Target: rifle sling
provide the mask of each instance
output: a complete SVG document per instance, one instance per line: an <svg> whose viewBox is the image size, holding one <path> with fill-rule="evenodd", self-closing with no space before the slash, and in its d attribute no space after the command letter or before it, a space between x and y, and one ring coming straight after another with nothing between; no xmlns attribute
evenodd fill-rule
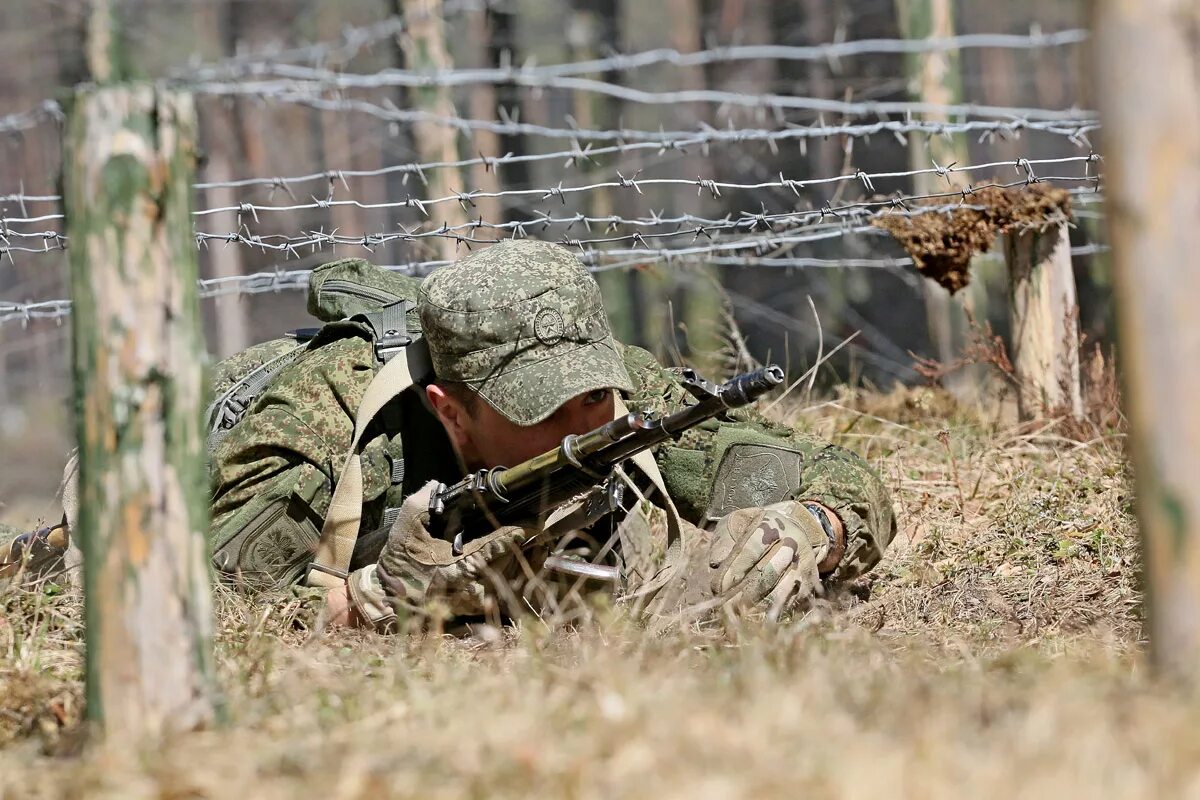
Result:
<svg viewBox="0 0 1200 800"><path fill-rule="evenodd" d="M307 571L305 584L315 587L333 588L345 584L361 524L363 497L363 480L360 448L362 437L372 421L387 404L417 382L415 375L424 375L422 356L427 360L422 341L406 347L403 353L385 363L369 384L356 413L354 435L346 461L334 491L322 528L314 559Z"/></svg>

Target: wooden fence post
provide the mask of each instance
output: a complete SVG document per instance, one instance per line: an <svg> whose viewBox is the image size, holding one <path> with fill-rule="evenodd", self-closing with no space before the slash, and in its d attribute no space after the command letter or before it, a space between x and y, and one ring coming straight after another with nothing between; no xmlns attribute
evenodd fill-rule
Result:
<svg viewBox="0 0 1200 800"><path fill-rule="evenodd" d="M205 541L207 529L206 481L201 428L204 348L199 321L196 254L191 217L196 121L190 96L143 85L80 90L75 97L64 152L64 196L70 252L74 347L75 398L80 455L79 532L85 560L87 710L104 734L116 740L196 727L210 720L213 708L211 676L211 601Z"/></svg>
<svg viewBox="0 0 1200 800"><path fill-rule="evenodd" d="M1147 571L1148 621L1152 660L1159 673L1195 687L1200 684L1200 468L1200 190L1200 58L1195 37L1200 28L1200 11L1193 0L1096 0L1093 68L1103 125L1107 203L1115 269L1123 382L1131 426L1138 509Z"/></svg>
<svg viewBox="0 0 1200 800"><path fill-rule="evenodd" d="M1019 385L1019 413L1022 420L1038 419L1045 412L1066 412L1075 417L1082 415L1077 304L1067 225L1066 221L1052 224L1041 230L1013 231L1005 235L1005 252L1010 278L1010 312L1014 365Z"/></svg>

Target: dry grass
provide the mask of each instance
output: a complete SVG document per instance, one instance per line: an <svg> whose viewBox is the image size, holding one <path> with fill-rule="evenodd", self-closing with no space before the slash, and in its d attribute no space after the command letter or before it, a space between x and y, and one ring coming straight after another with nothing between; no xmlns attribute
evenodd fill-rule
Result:
<svg viewBox="0 0 1200 800"><path fill-rule="evenodd" d="M1079 443L1050 423L1029 429L1010 423L1000 410L963 409L932 389L881 395L856 394L788 413L797 423L833 437L877 462L894 490L902 532L874 576L801 619L771 629L756 625L649 637L604 610L582 629L550 630L537 622L474 639L392 640L346 632L314 640L293 624L303 604L294 598L223 598L218 658L228 725L166 742L77 753L81 697L80 612L75 598L8 593L0 607L0 798L35 797L563 797L960 796L968 786L972 795L1170 796L1200 792L1200 737L1194 733L1197 706L1147 682L1140 664L1136 551L1127 472L1118 433Z"/></svg>

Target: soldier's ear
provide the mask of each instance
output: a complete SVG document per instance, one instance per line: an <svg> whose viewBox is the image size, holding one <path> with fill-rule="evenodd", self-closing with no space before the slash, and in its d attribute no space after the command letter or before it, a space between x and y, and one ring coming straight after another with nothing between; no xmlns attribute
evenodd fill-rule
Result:
<svg viewBox="0 0 1200 800"><path fill-rule="evenodd" d="M427 386L425 390L430 404L441 422L453 444L460 450L470 442L470 415L468 410L461 401L433 382Z"/></svg>

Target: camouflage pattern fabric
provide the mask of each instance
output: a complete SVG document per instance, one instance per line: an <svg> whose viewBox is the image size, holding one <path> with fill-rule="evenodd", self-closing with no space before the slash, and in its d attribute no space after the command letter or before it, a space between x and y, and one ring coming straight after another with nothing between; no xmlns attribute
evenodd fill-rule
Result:
<svg viewBox="0 0 1200 800"><path fill-rule="evenodd" d="M427 529L429 499L436 484L430 483L406 499L376 564L353 572L348 583L353 607L380 632L418 628L464 618L512 619L534 610L541 614L560 614L570 600L576 581L562 580L544 565L558 538L539 535L539 531L507 526L466 544L462 553L455 556L449 541L432 536Z"/></svg>
<svg viewBox="0 0 1200 800"><path fill-rule="evenodd" d="M818 564L829 552L830 542L816 517L801 504L789 501L762 508L736 510L721 520L713 532L684 522L680 546L659 555L655 568L635 567L623 558L623 602L656 629L691 622L724 609L737 613L756 606L765 608L768 619L775 620L792 611L805 608L811 600L824 594ZM653 541L665 523L661 509L645 505L633 510L622 524L622 541Z"/></svg>
<svg viewBox="0 0 1200 800"><path fill-rule="evenodd" d="M798 502L788 501L761 508L754 507L736 510L721 519L715 531L709 555L709 567L712 571L712 594L733 606L746 607L765 604L769 619L776 619L782 614L820 594L822 587L817 565L828 554L830 543L818 520Z"/></svg>
<svg viewBox="0 0 1200 800"><path fill-rule="evenodd" d="M525 427L546 419L565 402L585 392L608 387L630 391L629 379L603 309L599 287L578 259L562 247L533 240L506 240L481 250L444 269L432 273L422 284L418 304L422 328L439 380L465 382L506 418Z"/></svg>
<svg viewBox="0 0 1200 800"><path fill-rule="evenodd" d="M684 517L703 526L738 508L761 506L786 500L813 500L833 510L845 526L846 550L831 578L836 581L850 580L875 566L897 531L889 493L875 470L858 456L824 440L763 418L753 406L733 412L731 422L710 422L687 431L680 440L658 448L655 455L671 495ZM639 348L626 347L626 364L635 381L629 407L660 414L683 403L687 394L673 373L661 367L651 354ZM756 456L766 453L779 454L780 471L789 466L793 472L764 482L764 470L745 469L745 476L727 475L738 455Z"/></svg>
<svg viewBox="0 0 1200 800"><path fill-rule="evenodd" d="M421 320L438 376L472 383L494 407L516 421L537 420L579 392L612 385L626 392L630 409L659 413L678 407L686 397L676 374L661 367L648 351L613 343L594 282L574 256L557 246L523 240L495 245L431 275L422 286ZM310 554L353 435L354 412L378 366L369 339L352 335L313 349L284 370L213 453L211 468L213 503L212 541L218 569L245 578L286 583ZM668 489L684 518L700 528L718 525L733 511L807 499L833 509L845 527L846 553L825 581L850 579L875 565L896 532L890 498L877 473L858 456L820 439L764 419L753 408L734 413L732 421L707 423L653 452ZM364 439L364 533L378 526L384 507L395 507L430 480L454 482L462 473L440 424L422 404L416 390L389 406ZM782 544L773 543L766 562L784 580ZM519 554L509 553L511 570L488 565L496 574L524 573ZM402 457L405 465L403 485L392 485L392 465ZM589 374L587 382L572 384L575 369ZM501 277L529 273L528 284Z"/></svg>

